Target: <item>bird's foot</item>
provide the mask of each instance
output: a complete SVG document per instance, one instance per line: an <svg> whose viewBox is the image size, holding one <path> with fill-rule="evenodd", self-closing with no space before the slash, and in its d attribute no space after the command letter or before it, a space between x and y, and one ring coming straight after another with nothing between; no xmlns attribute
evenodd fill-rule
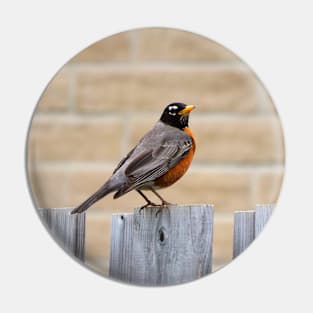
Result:
<svg viewBox="0 0 313 313"><path fill-rule="evenodd" d="M148 203L139 208L138 213L141 214L142 210L147 207L149 206L153 207L154 206L158 206L158 205L150 201L148 202L146 202Z"/></svg>
<svg viewBox="0 0 313 313"><path fill-rule="evenodd" d="M162 204L161 205L156 212L155 216L157 217L160 212L162 211L164 206L174 205L174 204L169 202L165 200L162 200Z"/></svg>
<svg viewBox="0 0 313 313"><path fill-rule="evenodd" d="M172 203L168 202L165 200L162 201L162 206L173 205Z"/></svg>

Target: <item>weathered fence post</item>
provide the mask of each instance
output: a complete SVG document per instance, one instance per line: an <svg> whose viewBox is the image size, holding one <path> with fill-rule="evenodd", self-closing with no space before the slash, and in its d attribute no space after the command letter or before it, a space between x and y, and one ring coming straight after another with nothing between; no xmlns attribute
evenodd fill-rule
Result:
<svg viewBox="0 0 313 313"><path fill-rule="evenodd" d="M49 208L50 209L38 209L39 214L44 223L51 234L62 247L70 254L78 258L83 262L85 258L85 213L80 214L70 215L72 208L53 209Z"/></svg>
<svg viewBox="0 0 313 313"><path fill-rule="evenodd" d="M256 210L246 211L236 211L234 214L234 228L233 251L233 258L237 257L237 256L243 252L258 235L262 230L270 217L274 208L274 205L257 205Z"/></svg>
<svg viewBox="0 0 313 313"><path fill-rule="evenodd" d="M255 211L239 211L234 213L234 235L233 244L234 242L233 251L233 258L237 257L240 254L248 247L255 237Z"/></svg>
<svg viewBox="0 0 313 313"><path fill-rule="evenodd" d="M110 277L131 283L154 286L171 285L191 281L201 277L211 272L213 228L213 205L186 205L165 207L157 214L159 207L145 208L139 214L138 210L133 214L114 214L112 219L111 240L110 271Z"/></svg>
<svg viewBox="0 0 313 313"><path fill-rule="evenodd" d="M275 205L269 204L266 205L258 205L256 206L255 221L255 236L256 238L259 234L261 232L268 221L273 211Z"/></svg>

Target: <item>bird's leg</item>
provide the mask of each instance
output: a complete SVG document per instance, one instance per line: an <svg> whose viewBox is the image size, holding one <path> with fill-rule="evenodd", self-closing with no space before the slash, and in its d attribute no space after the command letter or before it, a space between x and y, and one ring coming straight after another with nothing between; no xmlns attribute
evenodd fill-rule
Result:
<svg viewBox="0 0 313 313"><path fill-rule="evenodd" d="M142 191L138 190L136 190L146 201L148 203L139 208L139 213L141 213L141 212L145 207L150 206L157 206L157 204L156 204L151 201L144 195Z"/></svg>
<svg viewBox="0 0 313 313"><path fill-rule="evenodd" d="M173 205L167 201L160 196L151 186L150 189L162 202L162 206L167 205Z"/></svg>
<svg viewBox="0 0 313 313"><path fill-rule="evenodd" d="M156 206L158 205L156 204L151 201L144 195L142 191L138 190L135 190L147 201L147 205Z"/></svg>

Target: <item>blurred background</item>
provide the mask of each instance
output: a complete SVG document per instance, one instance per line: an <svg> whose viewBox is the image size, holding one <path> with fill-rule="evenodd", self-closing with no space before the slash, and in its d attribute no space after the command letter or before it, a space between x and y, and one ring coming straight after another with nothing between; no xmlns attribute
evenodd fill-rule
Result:
<svg viewBox="0 0 313 313"><path fill-rule="evenodd" d="M159 192L170 202L183 204L208 203L215 205L215 217L213 255L213 271L232 260L233 211L253 209L256 204L276 203L281 186L284 169L284 154L283 137L280 122L270 97L251 69L229 50L212 41L192 33L166 28L145 28L117 34L93 44L74 57L55 75L39 100L29 132L27 165L29 181L36 207L49 208L77 206L106 181L119 161L158 120L165 106L173 101L196 105L196 110L191 113L190 121L197 143L195 158L187 174L173 186ZM87 211L86 246L86 261L91 268L106 275L108 271L111 213L132 212L134 208L143 204L143 199L135 192L131 192L113 202L112 194L104 198ZM153 194L147 193L152 200Z"/></svg>

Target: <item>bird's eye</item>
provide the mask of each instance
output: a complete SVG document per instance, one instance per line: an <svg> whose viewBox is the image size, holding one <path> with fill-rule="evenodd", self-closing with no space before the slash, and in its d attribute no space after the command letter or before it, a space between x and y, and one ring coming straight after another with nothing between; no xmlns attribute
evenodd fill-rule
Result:
<svg viewBox="0 0 313 313"><path fill-rule="evenodd" d="M176 115L178 108L176 105L171 105L173 106L169 106L168 109L168 113L171 115Z"/></svg>
<svg viewBox="0 0 313 313"><path fill-rule="evenodd" d="M168 110L171 111L175 111L179 108L175 105L171 105L173 106L169 106Z"/></svg>

